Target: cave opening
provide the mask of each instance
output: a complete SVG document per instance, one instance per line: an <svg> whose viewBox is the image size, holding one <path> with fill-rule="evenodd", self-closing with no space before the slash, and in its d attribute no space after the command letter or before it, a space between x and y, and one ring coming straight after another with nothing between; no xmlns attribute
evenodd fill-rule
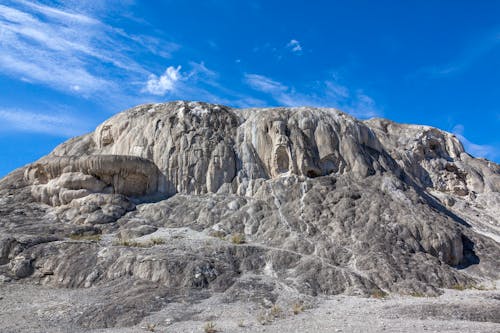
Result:
<svg viewBox="0 0 500 333"><path fill-rule="evenodd" d="M285 147L284 146L280 146L276 151L276 160L277 172L280 173L285 173L289 171L289 160L288 153Z"/></svg>

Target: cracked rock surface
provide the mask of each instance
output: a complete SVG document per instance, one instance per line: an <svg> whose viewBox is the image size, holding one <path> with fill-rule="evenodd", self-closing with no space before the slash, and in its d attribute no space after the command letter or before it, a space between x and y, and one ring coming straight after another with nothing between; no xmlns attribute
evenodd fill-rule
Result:
<svg viewBox="0 0 500 333"><path fill-rule="evenodd" d="M494 284L500 277L500 166L485 159L476 159L466 153L458 139L451 134L426 126L397 124L383 118L360 121L334 109L305 108L235 109L220 105L183 101L139 106L113 116L89 134L70 139L39 160L12 172L0 181L0 291L26 285L34 291L71 290L95 301L79 302L62 320L72 331L117 327L136 327L153 313L167 313L169 305L217 301L223 304L241 302L269 309L277 302L289 302L300 298L314 304L316 298L341 294L357 296L391 295L438 296L447 288L469 288ZM490 316L468 315L466 308L461 316L467 321L479 317L498 324L498 307L493 306ZM430 305L426 308L437 316L448 312ZM189 308L175 311L190 318ZM4 325L16 332L27 331L20 327ZM402 314L411 312L412 307L401 307ZM0 315L0 325L9 319ZM477 303L468 306L477 312Z"/></svg>

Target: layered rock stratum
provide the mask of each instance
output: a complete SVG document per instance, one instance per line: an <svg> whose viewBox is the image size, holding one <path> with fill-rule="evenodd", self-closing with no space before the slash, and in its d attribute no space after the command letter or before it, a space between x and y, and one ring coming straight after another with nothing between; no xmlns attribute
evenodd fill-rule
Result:
<svg viewBox="0 0 500 333"><path fill-rule="evenodd" d="M491 284L500 278L500 165L468 155L455 135L427 126L398 124L385 119L358 120L335 109L303 107L295 108L235 109L220 105L183 101L141 105L116 115L97 127L94 132L68 140L42 159L14 171L0 181L0 280L3 288L20 285L87 290L97 298L68 320L76 328L118 327L139 324L144 317L178 302L196 302L217 295L226 303L251 302L268 308L285 294L308 299L323 295L440 295L444 288L466 288Z"/></svg>

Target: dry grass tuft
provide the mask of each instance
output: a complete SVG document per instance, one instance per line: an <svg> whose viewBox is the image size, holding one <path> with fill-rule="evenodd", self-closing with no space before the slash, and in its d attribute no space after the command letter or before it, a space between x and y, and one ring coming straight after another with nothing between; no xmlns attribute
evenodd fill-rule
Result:
<svg viewBox="0 0 500 333"><path fill-rule="evenodd" d="M146 330L150 332L155 332L156 330L156 328L157 324L155 324L147 323L145 327L142 327Z"/></svg>
<svg viewBox="0 0 500 333"><path fill-rule="evenodd" d="M215 333L219 331L216 328L216 324L211 321L206 323L205 324L203 328L205 333Z"/></svg>
<svg viewBox="0 0 500 333"><path fill-rule="evenodd" d="M162 238L158 237L154 237L152 238L151 238L149 242L153 245L160 245L165 244L165 240Z"/></svg>
<svg viewBox="0 0 500 333"><path fill-rule="evenodd" d="M455 284L451 286L451 289L458 290L458 291L462 291L468 288L467 287L467 286L463 284Z"/></svg>
<svg viewBox="0 0 500 333"><path fill-rule="evenodd" d="M387 297L388 295L387 293L381 290L373 290L370 296L373 298L379 299L383 299Z"/></svg>
<svg viewBox="0 0 500 333"><path fill-rule="evenodd" d="M280 306L276 304L275 304L271 307L270 311L270 315L276 318L280 317L283 311L282 310Z"/></svg>
<svg viewBox="0 0 500 333"><path fill-rule="evenodd" d="M231 242L234 244L241 244L245 243L245 236L243 234L239 233L236 233L231 235Z"/></svg>
<svg viewBox="0 0 500 333"><path fill-rule="evenodd" d="M304 310L304 305L301 303L297 302L292 305L292 311L294 315L297 315L303 312Z"/></svg>
<svg viewBox="0 0 500 333"><path fill-rule="evenodd" d="M221 240L225 240L226 234L224 231L217 230L213 230L208 234L212 237L215 237L221 239Z"/></svg>

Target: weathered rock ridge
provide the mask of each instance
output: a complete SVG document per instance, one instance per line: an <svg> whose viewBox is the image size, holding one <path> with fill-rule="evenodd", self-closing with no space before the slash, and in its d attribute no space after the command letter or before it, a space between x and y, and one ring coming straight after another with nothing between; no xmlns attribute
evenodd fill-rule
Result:
<svg viewBox="0 0 500 333"><path fill-rule="evenodd" d="M472 285L500 277L500 165L470 156L455 136L431 127L399 124L383 119L360 121L334 109L306 108L238 109L197 102L172 102L142 105L115 115L91 133L69 140L41 159L13 172L0 181L0 276L3 280L22 279L55 286L77 288L101 287L110 295L106 309L96 318L92 308L78 319L78 325L98 327L133 324L149 312L167 306L157 300L159 295L169 300L176 297L201 298L215 292L225 293L228 301L241 300L242 290L276 300L280 286L308 295L347 293L365 295L381 290L389 292L437 294L440 288ZM135 305L139 292L152 300L149 307ZM128 289L127 294L117 302L116 288Z"/></svg>

